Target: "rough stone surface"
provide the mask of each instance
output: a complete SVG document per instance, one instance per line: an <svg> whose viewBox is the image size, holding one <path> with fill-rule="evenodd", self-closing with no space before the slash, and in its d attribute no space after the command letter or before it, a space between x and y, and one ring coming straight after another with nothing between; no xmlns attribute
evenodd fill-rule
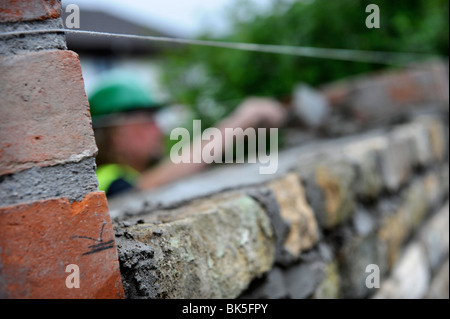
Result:
<svg viewBox="0 0 450 319"><path fill-rule="evenodd" d="M260 281L255 284L256 287L250 287L248 291L244 292L239 298L246 299L278 299L287 298L288 294L284 280L283 270L276 266L266 274Z"/></svg>
<svg viewBox="0 0 450 319"><path fill-rule="evenodd" d="M79 161L84 158L93 156L97 151L92 128L88 102L85 92L78 55L70 51L44 51L14 56L0 56L0 98L5 106L0 109L0 175L9 174L36 166L46 166Z"/></svg>
<svg viewBox="0 0 450 319"><path fill-rule="evenodd" d="M449 259L441 267L431 283L430 287L426 296L426 298L431 299L449 299Z"/></svg>
<svg viewBox="0 0 450 319"><path fill-rule="evenodd" d="M307 202L303 188L297 175L293 173L284 178L272 182L268 185L273 191L280 206L280 210L281 216L290 224L290 229L284 245L285 249L290 252L293 256L298 257L302 251L310 248L316 244L319 238L318 227L312 210Z"/></svg>
<svg viewBox="0 0 450 319"><path fill-rule="evenodd" d="M0 208L0 289L0 298L120 298L124 296L119 269L119 264L115 247L113 228L109 215L105 196L103 192L95 192L87 195L83 201L70 204L67 199L55 199ZM66 267L72 264L79 266L80 282L80 288L67 288L66 279L73 271L66 272Z"/></svg>
<svg viewBox="0 0 450 319"><path fill-rule="evenodd" d="M374 230L375 228L375 220L372 214L367 210L363 207L357 207L356 211L352 219L352 224L357 236L367 236L371 234Z"/></svg>
<svg viewBox="0 0 450 319"><path fill-rule="evenodd" d="M401 129L402 134L408 135L412 138L413 142L413 155L412 160L414 165L423 167L427 167L433 160L433 156L430 141L428 130L427 126L423 123L419 121L415 121L408 124L403 125Z"/></svg>
<svg viewBox="0 0 450 319"><path fill-rule="evenodd" d="M431 145L432 153L435 159L441 162L448 153L448 140L447 140L442 122L434 118L424 118L423 120L427 125L429 130L429 134Z"/></svg>
<svg viewBox="0 0 450 319"><path fill-rule="evenodd" d="M319 284L314 293L313 298L316 299L335 299L339 298L340 280L338 266L336 262L331 262L326 265L325 272L325 276L321 283Z"/></svg>
<svg viewBox="0 0 450 319"><path fill-rule="evenodd" d="M380 245L385 247L387 251L387 260L389 269L393 267L397 261L402 246L406 239L410 236L411 232L415 230L420 226L431 206L429 204L425 184L426 178L416 179L405 189L400 198L400 202L395 205L391 206L390 211L386 211L380 223L380 226L377 232L377 237Z"/></svg>
<svg viewBox="0 0 450 319"><path fill-rule="evenodd" d="M383 184L377 159L377 150L383 146L383 139L379 136L374 138L370 138L364 139L359 142L352 143L343 149L343 154L355 167L356 175L354 189L357 196L363 200L371 200L375 199L383 188Z"/></svg>
<svg viewBox="0 0 450 319"><path fill-rule="evenodd" d="M377 235L377 239L380 247L384 247L386 251L387 266L390 270L392 268L397 260L403 243L408 235L407 222L405 214L402 214L397 208L393 211L391 211L389 215L383 217L380 228L378 230Z"/></svg>
<svg viewBox="0 0 450 319"><path fill-rule="evenodd" d="M414 180L413 180L406 190L404 192L402 197L404 203L401 208L400 214L403 214L404 221L405 221L404 225L408 231L415 230L420 226L428 211L429 204L427 200L428 198L425 185L425 178L419 178Z"/></svg>
<svg viewBox="0 0 450 319"><path fill-rule="evenodd" d="M343 245L338 254L339 271L341 280L340 295L343 298L366 298L370 292L365 283L368 273L366 273L366 267L371 264L379 265L379 254L374 236L372 234L364 237L360 236L354 237Z"/></svg>
<svg viewBox="0 0 450 319"><path fill-rule="evenodd" d="M0 22L8 22L27 21L34 20L51 19L60 17L62 10L62 6L60 1L56 0L48 0L44 1L36 0L3 0L0 4Z"/></svg>
<svg viewBox="0 0 450 319"><path fill-rule="evenodd" d="M329 246L323 243L320 243L310 250L301 253L300 262L297 263L284 270L284 284L287 290L287 298L297 299L312 298L314 297L314 293L326 278L325 278L328 265L332 262L334 257Z"/></svg>
<svg viewBox="0 0 450 319"><path fill-rule="evenodd" d="M419 299L425 297L430 281L430 275L426 259L425 252L419 243L413 243L407 247L398 264L394 267L392 275L387 281L381 283L380 290L373 297L377 299Z"/></svg>
<svg viewBox="0 0 450 319"><path fill-rule="evenodd" d="M381 175L383 179L383 183L386 189L392 192L396 192L402 185L406 183L408 177L410 176L412 168L410 148L406 141L399 138L395 138L392 135L385 148L379 151L379 163L381 170Z"/></svg>
<svg viewBox="0 0 450 319"><path fill-rule="evenodd" d="M285 271L285 282L287 289L289 297L293 299L304 299L312 296L314 292L318 286L323 280L325 276L326 267L324 263L320 261L302 262L300 264L291 267Z"/></svg>
<svg viewBox="0 0 450 319"><path fill-rule="evenodd" d="M423 178L424 188L429 211L435 211L441 207L444 197L444 191L441 179L438 171L433 169L428 172Z"/></svg>
<svg viewBox="0 0 450 319"><path fill-rule="evenodd" d="M421 231L421 241L424 245L430 267L432 271L436 271L446 257L448 257L449 249L449 206L447 202L446 206L430 219Z"/></svg>
<svg viewBox="0 0 450 319"><path fill-rule="evenodd" d="M441 171L440 178L441 176L441 185L444 197L448 198L449 194L449 166L448 162L442 166Z"/></svg>
<svg viewBox="0 0 450 319"><path fill-rule="evenodd" d="M430 131L435 122L429 116L416 118L412 123L336 140L291 151L283 173L264 180L252 179L250 185L238 181L235 188L232 183L239 175L243 180L248 176L239 169L204 176L203 183L195 184L201 188L226 175L229 180L216 188L214 194L191 195L170 207L170 199L180 188L167 188L163 195L165 203L158 207L147 204L161 193L143 194L145 201L134 203L137 211L146 214L117 221L116 235L119 248L125 289L131 298L237 297L244 298L420 298L431 295L430 285L432 276L441 274L442 262L448 258L448 207L435 215L436 211L448 197L448 163L446 157L439 159L433 150ZM377 264L380 269L382 289L369 289L366 285L368 264ZM311 223L303 223L313 214L317 220L316 233ZM217 257L217 250L227 251L226 260ZM234 204L243 198L249 203L244 205ZM407 248L405 253L405 244L412 242L416 248ZM245 236L249 245L238 246ZM436 287L434 294L442 296L442 289ZM229 207L242 207L236 210L222 207L226 202ZM272 235L265 231L262 225L268 225ZM303 246L305 233L308 245Z"/></svg>
<svg viewBox="0 0 450 319"><path fill-rule="evenodd" d="M162 219L165 215L144 217L139 225L127 226L116 226L116 236L122 273L128 283L125 287L128 298L234 298L239 296L254 278L268 271L273 265L275 257L275 244L271 223L267 215L255 201L246 196L234 196L229 198L196 204L177 212L166 214L166 223L148 222L157 218ZM140 250L130 249L130 245L140 245Z"/></svg>
<svg viewBox="0 0 450 319"><path fill-rule="evenodd" d="M339 270L340 285L339 298L365 298L371 293L370 289L366 286L365 282L368 275L366 271L368 265L375 264L379 267L381 277L385 276L388 270L388 248L384 241L377 238L376 232L378 227L378 219L374 213L362 207L358 207L351 221L350 225L340 231L343 240L337 249L337 259Z"/></svg>
<svg viewBox="0 0 450 319"><path fill-rule="evenodd" d="M304 183L308 200L314 212L319 225L325 229L329 229L333 228L347 220L353 212L354 206L354 198L353 185L355 178L355 171L350 164L341 159L327 160L324 159L311 166L301 167L299 168L300 177Z"/></svg>
<svg viewBox="0 0 450 319"><path fill-rule="evenodd" d="M94 158L88 158L80 162L46 167L36 167L16 173L16 174L0 176L0 206L6 206L46 199L63 197L68 199L70 202L83 200L86 194L98 191L98 181L95 173L96 165Z"/></svg>
<svg viewBox="0 0 450 319"><path fill-rule="evenodd" d="M406 247L395 264L389 278L381 283L381 288L373 297L375 298L406 299L429 298L442 298L448 296L448 275L449 229L448 202L439 212L432 216L420 230L420 231Z"/></svg>

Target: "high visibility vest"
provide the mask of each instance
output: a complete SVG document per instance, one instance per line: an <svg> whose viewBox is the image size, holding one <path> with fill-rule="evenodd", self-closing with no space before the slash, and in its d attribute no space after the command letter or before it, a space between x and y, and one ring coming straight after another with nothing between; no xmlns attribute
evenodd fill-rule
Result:
<svg viewBox="0 0 450 319"><path fill-rule="evenodd" d="M109 188L113 182L121 178L133 186L136 182L139 176L139 172L132 168L128 166L119 164L105 164L99 166L96 171L97 177L99 184L99 190L107 193Z"/></svg>

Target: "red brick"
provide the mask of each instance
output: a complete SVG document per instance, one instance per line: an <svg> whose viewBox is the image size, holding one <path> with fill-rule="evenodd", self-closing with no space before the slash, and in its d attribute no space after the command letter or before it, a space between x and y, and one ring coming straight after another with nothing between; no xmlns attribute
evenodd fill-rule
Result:
<svg viewBox="0 0 450 319"><path fill-rule="evenodd" d="M87 195L83 201L70 204L66 198L48 200L0 208L0 270L0 296L4 298L118 298L124 297L112 224L110 218L104 192L95 192ZM80 274L80 288L66 288L66 278L71 274L65 272L68 264L75 264L79 266ZM106 243L96 252L88 253L94 251L92 245ZM102 242L97 241L99 237L103 226Z"/></svg>
<svg viewBox="0 0 450 319"><path fill-rule="evenodd" d="M61 2L57 0L2 0L0 3L0 22L12 22L25 21L38 20L51 19L60 17L62 10Z"/></svg>
<svg viewBox="0 0 450 319"><path fill-rule="evenodd" d="M88 102L84 89L84 85L78 56L75 52L54 50L56 51L36 52L13 56L6 56L0 57L0 98L1 102L0 115L0 175L11 173L35 166L45 166L80 160L89 156L93 156L97 151L92 126Z"/></svg>

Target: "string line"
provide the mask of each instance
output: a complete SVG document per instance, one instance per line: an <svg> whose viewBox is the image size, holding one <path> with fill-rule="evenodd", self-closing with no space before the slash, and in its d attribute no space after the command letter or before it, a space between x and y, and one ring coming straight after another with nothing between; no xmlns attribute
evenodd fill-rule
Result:
<svg viewBox="0 0 450 319"><path fill-rule="evenodd" d="M349 61L372 63L403 66L413 62L435 57L429 54L415 53L403 53L395 52L373 51L342 49L324 48L300 46L275 45L235 42L228 42L166 37L125 34L71 29L57 28L51 29L15 31L0 33L0 37L21 36L19 35L50 33L67 33L118 38L134 39L139 40L157 42L204 46L265 53L282 54L298 56Z"/></svg>

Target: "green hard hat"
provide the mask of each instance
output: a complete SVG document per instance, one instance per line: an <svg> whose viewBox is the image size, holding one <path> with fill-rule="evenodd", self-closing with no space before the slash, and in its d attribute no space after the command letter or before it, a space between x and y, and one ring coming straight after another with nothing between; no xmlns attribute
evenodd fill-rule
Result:
<svg viewBox="0 0 450 319"><path fill-rule="evenodd" d="M160 106L154 99L150 92L136 76L128 73L112 72L113 73L106 74L100 78L97 85L89 95L89 100L91 115L94 119L98 117L140 109L146 109L153 110Z"/></svg>

